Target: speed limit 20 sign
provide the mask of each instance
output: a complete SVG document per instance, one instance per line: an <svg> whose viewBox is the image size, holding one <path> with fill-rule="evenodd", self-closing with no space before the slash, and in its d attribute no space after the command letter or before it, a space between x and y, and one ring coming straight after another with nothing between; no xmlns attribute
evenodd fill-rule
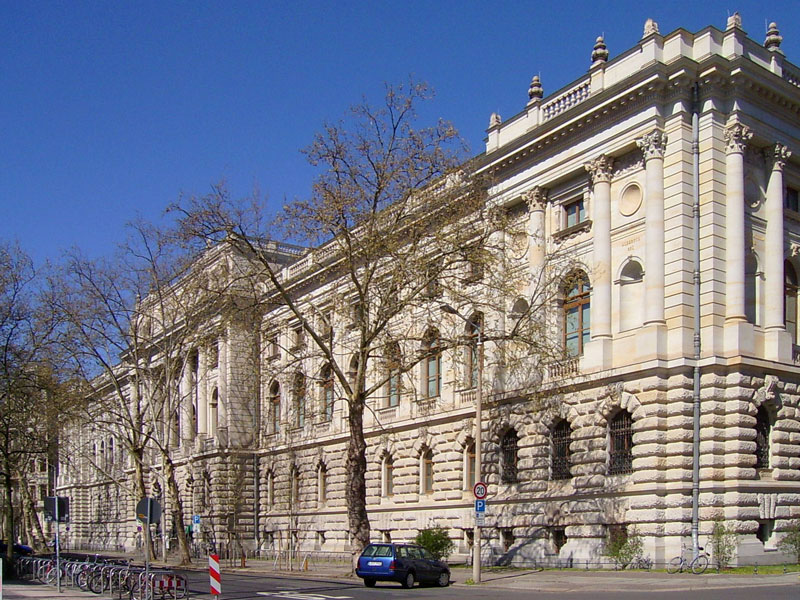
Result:
<svg viewBox="0 0 800 600"><path fill-rule="evenodd" d="M475 498L481 500L487 498L487 484L483 482L476 482L473 488L473 491Z"/></svg>

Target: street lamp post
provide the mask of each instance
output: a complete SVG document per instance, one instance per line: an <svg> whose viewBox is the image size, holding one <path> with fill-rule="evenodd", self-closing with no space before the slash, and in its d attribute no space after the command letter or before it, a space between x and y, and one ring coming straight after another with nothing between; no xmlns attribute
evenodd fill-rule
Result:
<svg viewBox="0 0 800 600"><path fill-rule="evenodd" d="M484 357L484 346L483 323L479 322L477 329L477 357L478 365L474 431L473 435L475 447L475 459L474 470L475 482L481 481L482 456L481 451L483 383ZM473 563L472 576L473 582L477 584L481 582L481 533L476 514L473 535ZM445 313L457 316L471 326L472 322L448 304L441 304L440 309Z"/></svg>

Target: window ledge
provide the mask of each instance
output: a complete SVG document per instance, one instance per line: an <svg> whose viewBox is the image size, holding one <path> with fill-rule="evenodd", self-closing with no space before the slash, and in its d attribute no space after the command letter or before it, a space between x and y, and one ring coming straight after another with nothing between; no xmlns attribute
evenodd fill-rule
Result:
<svg viewBox="0 0 800 600"><path fill-rule="evenodd" d="M560 241L571 237L585 231L589 231L591 229L592 221L588 219L586 220L561 230L552 234L552 238L556 241Z"/></svg>

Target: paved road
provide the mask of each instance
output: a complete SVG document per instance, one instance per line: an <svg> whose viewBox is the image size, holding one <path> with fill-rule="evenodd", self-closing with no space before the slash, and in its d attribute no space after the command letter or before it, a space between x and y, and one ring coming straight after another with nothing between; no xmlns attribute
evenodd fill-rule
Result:
<svg viewBox="0 0 800 600"><path fill-rule="evenodd" d="M611 600L615 599L680 600L695 598L706 600L798 600L800 596L800 585L792 578L784 578L779 585L770 585L768 578L762 584L743 586L722 582L720 587L705 585L698 586L698 578L673 578L670 590L654 584L645 576L637 584L628 582L627 590L615 588L605 576L577 582L565 578L561 589L548 585L546 590L538 588L536 581L522 580L513 581L504 586L495 585L491 587L479 586L453 585L448 588L418 587L408 591L393 583L379 583L372 589L365 588L360 580L349 582L338 580L321 581L298 576L293 578L229 573L223 576L222 600L262 600L268 598L275 600L408 600L432 599L441 600L481 599L501 597L505 600L529 600L533 598L543 598L547 600ZM208 576L201 572L187 572L191 597L200 600L212 600L208 587Z"/></svg>
<svg viewBox="0 0 800 600"><path fill-rule="evenodd" d="M644 573L525 571L491 574L492 579L480 586L467 586L462 583L468 574L462 569L454 569L455 584L447 588L419 587L409 590L387 582L369 590L357 579L343 578L341 574L328 576L317 573L313 575L227 572L223 574L223 600L365 600L479 600L501 598L505 600L685 600L689 598L704 600L800 600L800 581L797 574L762 576L705 575L698 577L690 575L669 576L663 573ZM68 588L60 595L51 587L31 582L5 582L3 600L112 600L106 597ZM190 597L194 600L211 600L207 571L185 571L190 584Z"/></svg>

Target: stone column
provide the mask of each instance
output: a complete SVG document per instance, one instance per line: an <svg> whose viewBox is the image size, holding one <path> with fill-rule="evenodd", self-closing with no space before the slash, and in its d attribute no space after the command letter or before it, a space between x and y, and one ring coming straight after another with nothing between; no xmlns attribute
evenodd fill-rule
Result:
<svg viewBox="0 0 800 600"><path fill-rule="evenodd" d="M656 129L636 141L642 151L646 170L645 209L646 232L644 325L665 323L665 242L664 219L664 156L667 140L666 134L661 130Z"/></svg>
<svg viewBox="0 0 800 600"><path fill-rule="evenodd" d="M784 235L783 196L784 192L783 169L791 154L787 147L781 144L776 144L766 151L767 165L771 166L766 195L766 217L765 286L765 358L778 361L791 361L791 338L784 325Z"/></svg>
<svg viewBox="0 0 800 600"><path fill-rule="evenodd" d="M726 289L726 321L746 321L745 300L745 210L744 187L744 150L753 133L748 128L740 124L734 124L725 131L726 150Z"/></svg>
<svg viewBox="0 0 800 600"><path fill-rule="evenodd" d="M198 350L198 359L197 381L196 380L197 390L198 434L206 434L209 432L208 427L208 408L207 377L208 351L207 347L201 346Z"/></svg>
<svg viewBox="0 0 800 600"><path fill-rule="evenodd" d="M486 370L488 374L487 380L491 383L491 391L497 393L504 391L506 378L504 348L503 342L498 340L493 342L487 342L484 347ZM505 209L501 207L493 207L489 214L492 231L489 237L490 250L501 254L502 256L506 256L506 237L505 233L506 221ZM505 333L506 325L505 315L507 310L503 302L494 309L484 314L484 322L488 331L494 330Z"/></svg>
<svg viewBox="0 0 800 600"><path fill-rule="evenodd" d="M183 368L181 379L179 383L180 409L180 435L187 445L194 437L192 413L193 400L192 387L192 369L190 363L189 355L187 354Z"/></svg>
<svg viewBox="0 0 800 600"><path fill-rule="evenodd" d="M584 166L590 174L594 190L592 211L593 249L591 312L591 341L585 350L585 367L607 369L611 366L611 231L610 184L612 175L613 157L602 155Z"/></svg>
<svg viewBox="0 0 800 600"><path fill-rule="evenodd" d="M726 154L726 210L725 217L726 229L725 236L726 240L725 269L726 277L725 296L726 310L725 317L724 354L729 355L753 354L753 328L746 320L745 293L745 203L744 180L744 153L753 133L746 127L737 123L725 130Z"/></svg>
<svg viewBox="0 0 800 600"><path fill-rule="evenodd" d="M541 283L541 271L544 267L546 250L545 219L545 210L547 191L540 187L534 187L526 196L529 213L528 231L529 243L529 264L531 293L536 293L536 289Z"/></svg>

